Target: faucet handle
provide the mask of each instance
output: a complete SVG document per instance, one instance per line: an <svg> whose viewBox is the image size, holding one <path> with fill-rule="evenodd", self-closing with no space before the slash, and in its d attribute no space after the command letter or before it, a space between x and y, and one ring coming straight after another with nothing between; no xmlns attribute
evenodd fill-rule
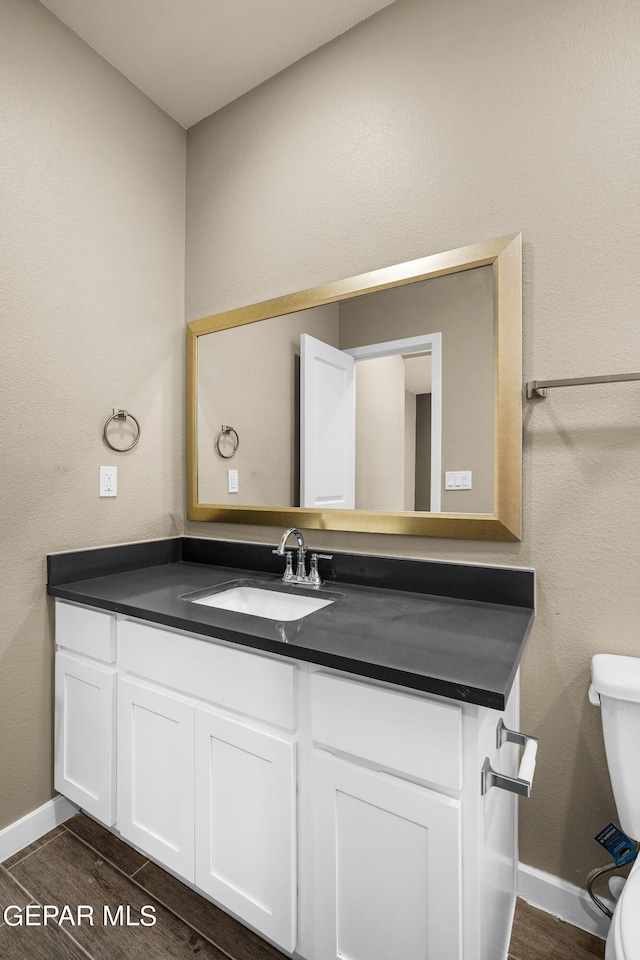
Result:
<svg viewBox="0 0 640 960"><path fill-rule="evenodd" d="M279 556L285 556L285 570L282 579L282 581L286 583L292 581L294 577L293 572L293 552L288 550L281 553L277 548L271 550L272 554Z"/></svg>
<svg viewBox="0 0 640 960"><path fill-rule="evenodd" d="M310 568L309 581L312 586L319 587L323 582L320 578L318 568L318 559L332 559L333 555L314 553L311 554Z"/></svg>

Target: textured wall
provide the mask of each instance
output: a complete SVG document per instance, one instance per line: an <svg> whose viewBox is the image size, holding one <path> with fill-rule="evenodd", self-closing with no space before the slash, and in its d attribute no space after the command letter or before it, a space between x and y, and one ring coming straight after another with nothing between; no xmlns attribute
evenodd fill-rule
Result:
<svg viewBox="0 0 640 960"><path fill-rule="evenodd" d="M187 191L187 320L193 319L409 259L522 230L524 241L524 379L617 372L640 367L637 300L640 227L637 181L640 141L637 40L640 30L640 6L630 0L515 3L510 0L402 0L189 131ZM615 813L607 779L598 712L586 700L591 655L599 650L639 654L640 513L638 503L640 390L636 383L553 391L545 402L527 405L524 414L524 536L515 545L309 532L312 546L536 567L538 582L538 616L523 663L522 727L542 738L533 797L521 804L521 859L579 884L601 855L592 837ZM277 529L189 523L190 534L275 541Z"/></svg>
<svg viewBox="0 0 640 960"><path fill-rule="evenodd" d="M185 133L34 0L1 0L0 60L3 118L0 236L2 286L0 306L0 498L2 629L0 644L0 829L52 797L52 607L45 596L46 552L167 535L182 528L182 498L184 186ZM130 409L141 422L142 438L128 455L108 451L101 439L102 426L114 406ZM98 469L101 464L118 466L118 498L98 499Z"/></svg>
<svg viewBox="0 0 640 960"><path fill-rule="evenodd" d="M405 380L404 361L401 356L389 356L358 363L355 368L356 434L356 508L368 510L405 510L405 472L407 468L405 446ZM415 445L415 417L412 441Z"/></svg>
<svg viewBox="0 0 640 960"><path fill-rule="evenodd" d="M338 346L338 307L332 303L261 322L230 328L200 337L198 341L198 500L204 503L293 506L299 503L299 427L300 335L306 333L333 345ZM223 424L233 426L240 437L237 452L229 462L219 456L214 443ZM228 469L238 470L238 494L229 494L227 476ZM222 453L231 452L223 443Z"/></svg>
<svg viewBox="0 0 640 960"><path fill-rule="evenodd" d="M442 372L441 511L454 513L492 513L494 500L493 468L494 406L493 360L494 354L494 310L493 272L490 266L405 285L346 301L340 307L340 346L344 349L372 342L413 337L438 332L442 334ZM472 470L472 489L465 491L445 491L443 472L447 471Z"/></svg>

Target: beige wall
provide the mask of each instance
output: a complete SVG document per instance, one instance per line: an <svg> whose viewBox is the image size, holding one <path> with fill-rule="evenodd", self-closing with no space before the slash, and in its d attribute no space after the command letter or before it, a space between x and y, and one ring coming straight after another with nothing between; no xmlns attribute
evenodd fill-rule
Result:
<svg viewBox="0 0 640 960"><path fill-rule="evenodd" d="M338 305L329 304L255 323L212 333L198 338L198 499L201 503L299 506L299 366L301 334L306 333L334 346L338 346ZM223 423L235 427L240 440L236 454L229 460L221 459L214 444ZM230 468L238 471L238 495L228 493L227 472Z"/></svg>
<svg viewBox="0 0 640 960"><path fill-rule="evenodd" d="M183 307L185 133L34 0L2 0L2 55L0 59L3 117L0 235L2 288L0 307L0 474L2 631L0 645L0 829L52 797L52 606L45 596L46 552L167 535L182 529ZM132 411L142 425L139 445L128 455L108 451L101 439L102 426L115 405ZM118 498L98 499L98 469L101 464L118 466Z"/></svg>
<svg viewBox="0 0 640 960"><path fill-rule="evenodd" d="M408 510L416 509L416 482L417 478L416 467L416 455L418 443L416 420L417 404L417 398L416 394L406 390L404 396L404 460L403 464L404 480L404 502L403 509ZM430 434L430 422L429 424L429 436Z"/></svg>
<svg viewBox="0 0 640 960"><path fill-rule="evenodd" d="M340 347L344 349L392 339L400 339L438 332L442 333L442 420L441 511L456 513L492 513L493 509L494 327L493 271L489 266L397 287L345 301L340 308ZM472 490L444 491L444 471L472 470Z"/></svg>
<svg viewBox="0 0 640 960"><path fill-rule="evenodd" d="M637 294L640 229L637 182L640 129L638 111L640 7L630 0L517 3L507 0L401 0L188 132L187 320L401 261L522 230L524 239L524 379L621 372L640 365ZM598 651L639 653L640 513L637 500L640 448L638 384L623 384L552 392L545 402L527 405L524 414L524 536L514 545L309 532L312 546L536 567L539 609L522 670L522 728L541 737L534 794L521 804L521 856L523 861L579 884L602 856L592 837L615 813L607 779L598 711L585 700L591 655ZM276 541L277 529L189 523L189 534Z"/></svg>
<svg viewBox="0 0 640 960"><path fill-rule="evenodd" d="M356 470L355 503L357 509L401 511L405 509L405 382L404 361L401 356L388 356L359 362L355 365L356 433Z"/></svg>
<svg viewBox="0 0 640 960"><path fill-rule="evenodd" d="M432 397L430 393L415 396L415 433L416 437L415 452L415 509L428 509L430 504L431 484L431 423Z"/></svg>

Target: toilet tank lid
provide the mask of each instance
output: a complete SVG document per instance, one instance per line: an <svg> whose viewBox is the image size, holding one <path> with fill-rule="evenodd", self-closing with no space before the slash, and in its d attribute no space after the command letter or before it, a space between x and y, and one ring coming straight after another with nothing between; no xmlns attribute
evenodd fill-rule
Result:
<svg viewBox="0 0 640 960"><path fill-rule="evenodd" d="M627 656L604 654L597 654L592 659L592 686L598 694L615 699L640 702L640 658Z"/></svg>

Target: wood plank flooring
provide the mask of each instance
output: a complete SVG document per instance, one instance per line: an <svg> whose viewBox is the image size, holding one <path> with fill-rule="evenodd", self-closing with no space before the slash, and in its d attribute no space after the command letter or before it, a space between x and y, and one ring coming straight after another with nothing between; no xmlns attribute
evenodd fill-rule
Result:
<svg viewBox="0 0 640 960"><path fill-rule="evenodd" d="M510 943L509 960L588 960L603 960L605 953L605 945L604 941L584 931L534 908L522 900L518 900L515 919Z"/></svg>
<svg viewBox="0 0 640 960"><path fill-rule="evenodd" d="M200 960L286 960L286 956L84 815L79 814L0 865L0 908L12 904L23 909L32 903L33 919L40 920L43 911L37 905L52 904L72 907L74 920L78 904L85 908L83 923L13 926L0 920L0 960L179 960L198 956ZM601 960L604 956L604 941L518 901L508 960ZM131 922L140 922L142 906L154 906L157 923L153 926L128 926L123 912L124 925L103 924L103 910L106 903L114 916L119 905L128 906ZM87 922L89 908L93 908L93 926ZM415 958L396 957L388 960L411 960Z"/></svg>

